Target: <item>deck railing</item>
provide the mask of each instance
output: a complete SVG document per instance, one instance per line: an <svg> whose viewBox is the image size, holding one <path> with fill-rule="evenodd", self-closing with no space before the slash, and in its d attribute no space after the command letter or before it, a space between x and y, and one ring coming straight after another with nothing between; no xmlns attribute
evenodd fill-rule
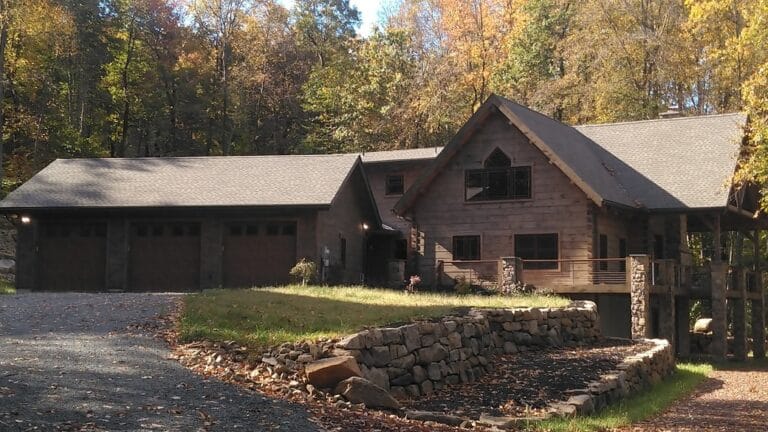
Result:
<svg viewBox="0 0 768 432"><path fill-rule="evenodd" d="M447 261L438 261L437 271L438 285L449 285L454 283L463 276L470 285L495 285L499 282L500 264L500 260L449 260Z"/></svg>
<svg viewBox="0 0 768 432"><path fill-rule="evenodd" d="M626 258L606 258L604 259L572 259L550 260L523 260L523 278L526 283L543 286L569 286L574 287L596 285L626 285L627 281L626 272Z"/></svg>

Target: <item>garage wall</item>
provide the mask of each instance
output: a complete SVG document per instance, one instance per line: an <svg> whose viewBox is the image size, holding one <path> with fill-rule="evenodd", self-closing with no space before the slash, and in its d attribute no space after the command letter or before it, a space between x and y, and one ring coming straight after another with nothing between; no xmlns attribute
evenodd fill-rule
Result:
<svg viewBox="0 0 768 432"><path fill-rule="evenodd" d="M36 246L37 240L36 236L39 223L35 218L30 224L23 224L17 225L16 260L16 288L22 290L34 290L37 285L36 271L37 267L37 261Z"/></svg>

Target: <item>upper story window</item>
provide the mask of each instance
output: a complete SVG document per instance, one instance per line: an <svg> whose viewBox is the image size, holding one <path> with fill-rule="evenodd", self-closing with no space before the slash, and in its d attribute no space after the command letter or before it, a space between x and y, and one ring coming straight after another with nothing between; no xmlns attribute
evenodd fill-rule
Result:
<svg viewBox="0 0 768 432"><path fill-rule="evenodd" d="M465 201L482 201L524 199L531 199L531 166L511 166L511 161L500 149L495 149L484 162L484 169L465 170Z"/></svg>
<svg viewBox="0 0 768 432"><path fill-rule="evenodd" d="M402 195L404 192L404 176L401 174L397 174L395 175L386 175L385 195Z"/></svg>

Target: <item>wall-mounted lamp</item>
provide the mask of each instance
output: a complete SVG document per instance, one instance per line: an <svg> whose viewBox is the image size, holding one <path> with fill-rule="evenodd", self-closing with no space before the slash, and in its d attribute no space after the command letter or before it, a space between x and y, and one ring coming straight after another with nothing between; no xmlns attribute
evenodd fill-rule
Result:
<svg viewBox="0 0 768 432"><path fill-rule="evenodd" d="M27 224L31 223L31 219L30 216L25 216L27 215L19 217L22 224Z"/></svg>
<svg viewBox="0 0 768 432"><path fill-rule="evenodd" d="M369 229L369 225L366 223L362 223L362 228L363 230L367 230Z"/></svg>

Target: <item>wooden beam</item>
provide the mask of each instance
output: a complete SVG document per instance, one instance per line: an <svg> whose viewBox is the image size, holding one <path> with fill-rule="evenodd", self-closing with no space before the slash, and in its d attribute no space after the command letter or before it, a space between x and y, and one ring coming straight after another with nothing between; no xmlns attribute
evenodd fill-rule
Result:
<svg viewBox="0 0 768 432"><path fill-rule="evenodd" d="M721 228L721 218L719 214L717 214L714 219L713 226L713 243L714 251L712 261L716 263L721 262L722 258Z"/></svg>

